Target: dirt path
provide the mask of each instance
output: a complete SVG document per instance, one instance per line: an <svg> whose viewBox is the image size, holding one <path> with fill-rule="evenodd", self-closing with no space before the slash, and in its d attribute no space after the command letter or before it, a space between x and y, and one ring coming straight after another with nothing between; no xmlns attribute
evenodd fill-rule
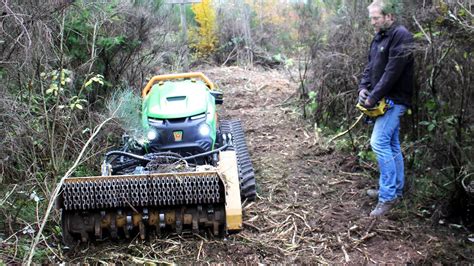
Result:
<svg viewBox="0 0 474 266"><path fill-rule="evenodd" d="M150 262L188 262L279 263L338 263L342 262L361 263L411 262L415 263L436 261L442 259L459 261L458 253L449 251L455 238L436 233L425 219L409 212L404 204L386 218L378 220L369 218L368 214L375 203L364 195L366 189L376 184L377 180L355 170L358 162L353 158L323 147L321 141L310 127L306 127L293 105L285 103L296 90L296 84L290 82L287 76L275 71L252 71L232 67L203 70L225 92L225 101L221 111L221 118L238 118L242 120L246 133L247 141L253 161L258 185L258 201L246 205L244 209L244 231L224 239L215 239L174 237L143 242L137 240L127 244L100 244L70 259L74 262L81 261L127 261L139 263Z"/></svg>

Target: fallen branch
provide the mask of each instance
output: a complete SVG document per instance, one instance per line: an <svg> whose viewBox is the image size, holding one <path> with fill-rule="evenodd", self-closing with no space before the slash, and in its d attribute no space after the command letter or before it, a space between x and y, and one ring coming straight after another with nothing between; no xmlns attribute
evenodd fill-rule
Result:
<svg viewBox="0 0 474 266"><path fill-rule="evenodd" d="M201 252L202 250L203 245L204 241L201 241L198 253L196 260L197 261L199 261Z"/></svg>
<svg viewBox="0 0 474 266"><path fill-rule="evenodd" d="M328 185L331 186L343 183L351 183L351 184L355 182L350 180L344 179L344 180L340 180L332 182L328 182Z"/></svg>
<svg viewBox="0 0 474 266"><path fill-rule="evenodd" d="M342 132L338 134L332 138L330 139L328 143L330 143L337 139L338 138L343 136L352 130L359 122L362 118L363 118L364 114L361 114L356 120L347 130Z"/></svg>
<svg viewBox="0 0 474 266"><path fill-rule="evenodd" d="M364 240L366 240L373 237L378 233L375 232L371 232L373 233L368 233L363 236L363 237L358 240L354 242L354 244L352 248L356 248L362 243L366 241Z"/></svg>
<svg viewBox="0 0 474 266"><path fill-rule="evenodd" d="M262 229L248 222L245 222L244 220L243 225L246 226L250 227L260 232L262 232Z"/></svg>
<svg viewBox="0 0 474 266"><path fill-rule="evenodd" d="M345 245L341 240L340 236L338 234L337 239L337 240L341 247L341 251L342 250L344 254L344 258L346 263L350 262L350 258L345 247Z"/></svg>

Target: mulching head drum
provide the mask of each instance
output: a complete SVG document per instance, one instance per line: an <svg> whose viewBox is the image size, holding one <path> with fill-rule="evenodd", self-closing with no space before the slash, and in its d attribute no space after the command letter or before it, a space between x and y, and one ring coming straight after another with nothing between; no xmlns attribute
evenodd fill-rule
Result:
<svg viewBox="0 0 474 266"><path fill-rule="evenodd" d="M66 243L72 244L78 240L87 241L92 238L99 239L109 236L113 238L128 237L132 234L139 232L141 238L145 238L147 230L160 234L167 231L180 233L184 231L198 232L202 230L207 230L214 234L220 234L225 224L225 190L223 182L216 171L207 172L190 172L167 174L130 175L126 176L109 176L78 178L71 178L66 180L58 203L62 209L62 223L64 239Z"/></svg>

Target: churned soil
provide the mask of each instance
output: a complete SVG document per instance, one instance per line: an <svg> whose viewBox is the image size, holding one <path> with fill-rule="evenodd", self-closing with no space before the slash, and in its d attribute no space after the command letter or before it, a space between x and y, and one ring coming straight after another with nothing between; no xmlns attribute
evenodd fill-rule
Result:
<svg viewBox="0 0 474 266"><path fill-rule="evenodd" d="M371 177L356 157L337 151L306 121L302 119L297 94L297 83L289 71L220 67L201 70L224 92L224 103L219 109L220 119L241 119L246 134L247 142L256 175L258 196L255 202L247 202L244 206L244 228L240 233L221 238L213 238L202 236L171 236L164 238L123 242L94 243L73 252L65 258L71 262L85 262L182 263L320 263L421 263L469 261L472 256L472 244L465 243L448 228L438 226L429 219L418 213L408 197L386 217L377 219L370 218L368 214L375 205L375 200L367 198L365 191L376 186L377 178Z"/></svg>

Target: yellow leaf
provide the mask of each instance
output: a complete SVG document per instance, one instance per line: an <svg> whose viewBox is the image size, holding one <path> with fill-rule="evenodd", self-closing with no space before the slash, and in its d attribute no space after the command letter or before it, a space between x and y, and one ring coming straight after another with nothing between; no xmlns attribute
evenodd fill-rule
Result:
<svg viewBox="0 0 474 266"><path fill-rule="evenodd" d="M56 83L52 83L48 89L46 90L46 94L49 94L54 93L54 95L57 95L58 87Z"/></svg>
<svg viewBox="0 0 474 266"><path fill-rule="evenodd" d="M462 74L462 69L459 64L456 63L455 66L456 71L461 74Z"/></svg>
<svg viewBox="0 0 474 266"><path fill-rule="evenodd" d="M85 84L84 86L87 87L91 85L93 81L92 79L89 79Z"/></svg>
<svg viewBox="0 0 474 266"><path fill-rule="evenodd" d="M64 85L65 76L65 72L63 69L61 72L61 76L60 81L61 79L61 84Z"/></svg>
<svg viewBox="0 0 474 266"><path fill-rule="evenodd" d="M205 57L209 55L215 51L215 46L217 42L216 31L217 24L216 23L216 15L210 0L202 0L201 3L192 5L192 11L194 12L196 21L199 26L196 28L190 28L189 32L190 46L195 50L197 55L201 57Z"/></svg>

